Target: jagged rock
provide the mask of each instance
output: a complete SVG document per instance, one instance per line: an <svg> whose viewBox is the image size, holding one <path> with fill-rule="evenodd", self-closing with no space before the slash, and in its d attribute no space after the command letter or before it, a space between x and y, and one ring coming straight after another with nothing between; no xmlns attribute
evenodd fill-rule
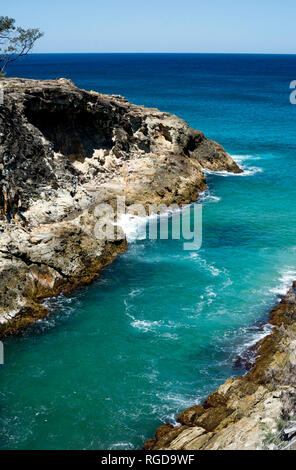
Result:
<svg viewBox="0 0 296 470"><path fill-rule="evenodd" d="M221 146L206 138L202 132L192 129L181 119L170 114L132 104L120 96L111 96L79 89L69 80L40 81L25 79L3 79L4 105L0 106L0 205L2 216L0 232L0 335L19 331L37 318L46 315L47 311L40 303L42 299L90 282L97 276L102 267L113 260L116 255L127 248L124 236L113 241L101 241L94 236L95 216L94 209L98 203L108 203L115 207L115 196L125 196L127 205L138 203L184 204L196 200L200 191L207 188L203 168L241 172L239 168Z"/></svg>

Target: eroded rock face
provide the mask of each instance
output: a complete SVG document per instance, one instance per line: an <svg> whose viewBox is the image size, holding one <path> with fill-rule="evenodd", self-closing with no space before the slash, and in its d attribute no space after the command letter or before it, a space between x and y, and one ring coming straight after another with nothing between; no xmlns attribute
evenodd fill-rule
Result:
<svg viewBox="0 0 296 470"><path fill-rule="evenodd" d="M230 378L215 392L208 397L202 405L196 405L180 413L177 420L181 426L175 427L167 424L160 427L154 438L145 443L144 448L148 450L245 450L270 448L266 436L274 434L279 439L279 427L280 420L295 419L296 377L296 281L278 306L271 311L270 322L273 327L272 333L261 340L255 347L258 351L258 355L254 365L245 377Z"/></svg>
<svg viewBox="0 0 296 470"><path fill-rule="evenodd" d="M95 218L94 209L98 203L108 203L114 206L116 196L125 196L127 205L138 203L184 204L196 200L200 191L207 188L203 168L236 172L241 171L220 145L207 139L202 132L192 129L182 120L170 114L132 104L120 96L107 96L78 89L70 80L42 81L23 79L6 79L1 81L4 87L4 105L0 106L0 206L1 210L0 245L0 334L19 331L27 325L48 313L45 307L40 305L40 300L89 282L97 276L101 268L127 247L125 238L107 242L98 240L94 235Z"/></svg>

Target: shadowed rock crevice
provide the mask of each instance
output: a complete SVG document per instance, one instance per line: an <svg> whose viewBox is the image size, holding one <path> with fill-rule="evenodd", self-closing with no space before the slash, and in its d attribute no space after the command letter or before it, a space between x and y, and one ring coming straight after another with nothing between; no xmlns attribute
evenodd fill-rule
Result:
<svg viewBox="0 0 296 470"><path fill-rule="evenodd" d="M41 97L34 97L25 101L24 110L25 115L30 123L32 124L52 143L54 152L60 153L74 160L84 161L86 157L91 158L97 149L106 149L111 150L114 144L112 140L114 127L116 123L110 120L110 114L103 110L98 109L96 112L91 112L86 109L81 108L81 103L75 101L71 103L53 99L45 94Z"/></svg>

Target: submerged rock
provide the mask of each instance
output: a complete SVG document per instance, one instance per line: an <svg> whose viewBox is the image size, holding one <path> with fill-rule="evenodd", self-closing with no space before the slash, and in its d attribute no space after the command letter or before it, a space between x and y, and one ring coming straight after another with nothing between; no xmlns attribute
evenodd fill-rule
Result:
<svg viewBox="0 0 296 470"><path fill-rule="evenodd" d="M127 205L142 203L184 204L196 200L199 193L207 187L203 169L242 172L220 145L206 138L202 132L192 129L180 118L158 110L134 105L120 96L104 95L79 89L68 79L44 81L24 79L3 79L4 104L0 106L0 205L1 211L0 246L0 334L16 333L35 320L48 314L47 309L39 303L44 297L53 296L90 282L99 275L101 268L112 261L116 255L127 248L124 234L113 241L98 240L94 234L95 221L94 208L100 203L109 203L115 208L115 196L125 196Z"/></svg>

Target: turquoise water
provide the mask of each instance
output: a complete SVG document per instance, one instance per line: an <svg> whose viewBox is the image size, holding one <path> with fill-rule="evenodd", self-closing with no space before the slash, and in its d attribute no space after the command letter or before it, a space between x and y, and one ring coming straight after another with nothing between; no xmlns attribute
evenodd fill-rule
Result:
<svg viewBox="0 0 296 470"><path fill-rule="evenodd" d="M140 240L130 243L128 251L107 268L93 285L50 302L56 314L38 325L23 337L5 341L5 365L0 367L0 449L122 449L140 448L145 439L152 437L157 426L165 421L174 422L177 412L200 401L228 378L243 373L243 369L235 366L236 356L265 332L259 325L267 321L269 310L296 275L296 219L295 202L296 148L296 107L289 103L289 82L296 78L296 56L184 55L107 55L35 55L9 69L9 74L40 78L68 76L84 88L123 94L134 102L157 107L177 114L222 144L246 170L243 176L208 175L209 191L203 196L203 246L198 252L183 251L183 241Z"/></svg>

